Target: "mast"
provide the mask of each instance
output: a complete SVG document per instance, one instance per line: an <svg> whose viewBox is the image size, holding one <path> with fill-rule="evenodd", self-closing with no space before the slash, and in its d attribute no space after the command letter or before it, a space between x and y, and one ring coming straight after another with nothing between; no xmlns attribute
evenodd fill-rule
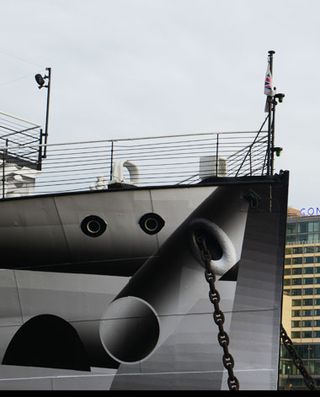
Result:
<svg viewBox="0 0 320 397"><path fill-rule="evenodd" d="M270 91L267 95L266 110L268 113L268 136L267 159L267 175L273 175L274 171L274 152L279 157L282 148L273 146L275 145L275 112L277 104L282 102L285 95L282 93L276 93L276 87L273 87L273 78L272 80L273 72L273 56L276 52L272 50L268 50L268 66L270 74L269 79L269 87ZM267 81L267 75L266 77L266 83Z"/></svg>
<svg viewBox="0 0 320 397"><path fill-rule="evenodd" d="M267 104L266 104L268 115L268 143L267 152L268 150L267 157L267 175L272 175L273 171L272 172L273 166L273 151L272 146L274 141L273 137L273 133L272 130L274 126L272 120L273 116L272 111L272 102L273 86L271 87L272 91L267 97ZM268 65L270 69L270 73L272 77L273 70L273 56L275 53L275 51L271 50L269 51L268 52ZM272 78L271 79L271 84L273 84Z"/></svg>

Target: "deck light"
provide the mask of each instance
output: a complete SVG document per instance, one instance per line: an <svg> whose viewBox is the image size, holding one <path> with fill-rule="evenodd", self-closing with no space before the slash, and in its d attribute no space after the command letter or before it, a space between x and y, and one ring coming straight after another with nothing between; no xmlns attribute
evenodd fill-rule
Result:
<svg viewBox="0 0 320 397"><path fill-rule="evenodd" d="M279 100L279 103L282 103L283 101L284 96L285 98L285 94L281 93L279 93L275 95L275 98Z"/></svg>
<svg viewBox="0 0 320 397"><path fill-rule="evenodd" d="M37 83L40 86L37 88L41 89L44 85L45 83L45 79L49 77L45 76L44 77L40 74L36 74L35 77L35 79Z"/></svg>
<svg viewBox="0 0 320 397"><path fill-rule="evenodd" d="M284 150L280 147L274 147L274 152L275 152L277 157L279 157L281 153L282 150Z"/></svg>

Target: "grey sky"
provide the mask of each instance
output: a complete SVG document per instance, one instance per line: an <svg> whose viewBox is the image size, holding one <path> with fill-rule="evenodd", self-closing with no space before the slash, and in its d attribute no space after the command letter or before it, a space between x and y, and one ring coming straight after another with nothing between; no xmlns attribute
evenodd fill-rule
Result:
<svg viewBox="0 0 320 397"><path fill-rule="evenodd" d="M320 81L319 74L320 0L47 0L0 0L1 11L0 38L0 110L35 122L44 123L45 101L45 90L38 90L34 78L35 73L44 73L47 66L52 67L52 87L49 143L84 140L119 138L192 132L254 130L259 128L265 116L263 86L267 62L267 50L276 50L274 60L274 82L278 91L286 93L285 101L277 108L276 133L276 144L284 149L280 158L276 160L276 169L289 169L291 173L289 204L296 207L320 206L320 185L318 181L318 167L320 112L319 105Z"/></svg>

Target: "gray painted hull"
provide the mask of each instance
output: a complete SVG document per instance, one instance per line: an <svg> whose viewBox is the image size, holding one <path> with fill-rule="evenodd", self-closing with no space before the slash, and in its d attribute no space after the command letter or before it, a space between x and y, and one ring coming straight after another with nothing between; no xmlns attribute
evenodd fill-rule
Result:
<svg viewBox="0 0 320 397"><path fill-rule="evenodd" d="M204 270L190 246L190 235L194 220L212 222L227 233L234 248L234 260L218 278L216 285L221 297L221 307L225 314L225 329L230 337L230 351L235 361L235 374L239 380L241 390L277 390L282 291L282 273L287 201L288 175L284 174L270 183L258 183L218 186L197 186L186 188L144 189L7 200L0 204L0 249L4 252L0 275L0 389L97 390L172 389L219 390L227 389L227 373L222 366L222 350L217 341L217 328L212 319L212 305L208 299L208 285L204 277ZM19 365L19 360L9 362L3 359L8 353L8 347L20 330L33 319L44 315L51 315L64 320L74 329L85 349L90 370L78 370L45 366ZM81 220L90 215L96 215L106 220L107 230L102 236L91 238L82 233L80 226ZM139 226L139 220L144 213L158 213L165 221L165 226L156 235L147 235ZM139 335L139 329L148 329L150 315L142 314L149 309L155 321L145 337ZM245 196L253 190L259 198L256 206L248 205ZM139 320L137 324L132 322L131 313L137 309ZM236 276L226 277L231 270L230 266L237 266ZM53 344L52 332L48 332L47 344ZM119 337L123 328L138 336L125 334ZM135 349L127 355L133 344Z"/></svg>

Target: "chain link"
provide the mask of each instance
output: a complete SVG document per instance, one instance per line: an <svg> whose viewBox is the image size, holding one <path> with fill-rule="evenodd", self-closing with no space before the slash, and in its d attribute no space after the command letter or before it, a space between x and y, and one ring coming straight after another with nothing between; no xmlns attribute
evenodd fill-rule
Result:
<svg viewBox="0 0 320 397"><path fill-rule="evenodd" d="M222 360L224 366L228 372L228 379L227 381L229 390L239 390L239 382L233 372L234 364L234 360L228 349L229 341L229 337L223 327L225 319L224 315L219 306L220 298L219 292L216 290L215 285L216 278L210 267L211 254L206 244L206 239L202 236L197 236L196 239L200 252L201 258L205 265L205 277L210 287L209 298L214 307L213 318L219 329L218 336L218 341L224 352ZM283 343L290 355L294 363L303 377L306 386L311 390L317 390L314 381L308 372L296 351L291 340L282 325L281 326L280 334Z"/></svg>
<svg viewBox="0 0 320 397"><path fill-rule="evenodd" d="M239 390L239 381L235 376L233 372L234 364L234 360L228 349L229 341L229 337L225 330L223 326L225 319L224 315L220 308L219 304L220 300L220 296L218 292L215 287L215 283L216 279L215 274L211 272L210 262L212 258L211 254L207 246L204 236L200 235L196 237L196 241L200 251L201 259L205 265L205 278L208 283L210 288L209 293L209 301L214 305L213 319L219 329L218 336L218 341L220 345L223 349L223 355L222 362L228 373L228 377L227 382L229 390Z"/></svg>
<svg viewBox="0 0 320 397"><path fill-rule="evenodd" d="M304 382L310 391L311 390L317 390L314 381L308 372L304 365L302 360L298 354L290 338L287 334L282 324L281 323L280 335L283 343L294 363L297 368L303 377Z"/></svg>

